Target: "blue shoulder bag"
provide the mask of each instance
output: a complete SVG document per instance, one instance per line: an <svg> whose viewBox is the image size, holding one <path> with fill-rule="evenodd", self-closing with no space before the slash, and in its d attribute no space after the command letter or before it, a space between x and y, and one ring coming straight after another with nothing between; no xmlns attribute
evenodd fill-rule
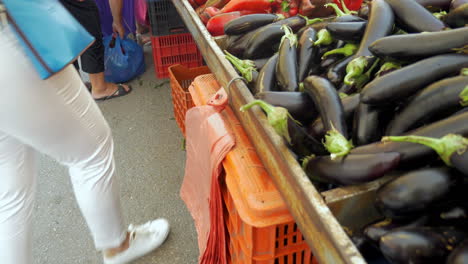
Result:
<svg viewBox="0 0 468 264"><path fill-rule="evenodd" d="M56 0L2 0L7 12L7 16L10 23L17 35L20 42L24 47L27 55L30 59L42 79L46 79L58 72L77 59L87 48L93 44L94 39L70 13Z"/></svg>

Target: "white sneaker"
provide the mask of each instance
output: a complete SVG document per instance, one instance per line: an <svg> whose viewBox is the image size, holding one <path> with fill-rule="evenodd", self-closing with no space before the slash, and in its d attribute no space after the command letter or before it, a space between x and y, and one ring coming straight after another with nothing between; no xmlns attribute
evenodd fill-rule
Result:
<svg viewBox="0 0 468 264"><path fill-rule="evenodd" d="M128 229L130 234L129 247L128 249L110 258L104 257L104 264L123 264L128 263L141 257L152 251L160 246L166 239L169 233L170 229L168 221L161 218L156 220L150 221L142 225L136 226L130 225Z"/></svg>

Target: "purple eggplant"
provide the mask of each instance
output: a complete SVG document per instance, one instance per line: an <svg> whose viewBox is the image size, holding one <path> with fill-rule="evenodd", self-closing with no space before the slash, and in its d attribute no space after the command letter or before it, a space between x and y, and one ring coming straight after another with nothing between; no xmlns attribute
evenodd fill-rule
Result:
<svg viewBox="0 0 468 264"><path fill-rule="evenodd" d="M267 57L274 53L274 49L272 49L272 45L279 42L284 34L284 32L281 25L276 25L270 24L270 25L262 27L254 31L254 34L250 38L246 45L244 53L242 58L247 59L255 59Z"/></svg>
<svg viewBox="0 0 468 264"><path fill-rule="evenodd" d="M443 19L445 23L454 28L459 28L464 27L467 23L468 25L468 3L465 3L455 9L451 10Z"/></svg>
<svg viewBox="0 0 468 264"><path fill-rule="evenodd" d="M285 18L274 14L253 14L249 15L246 15L230 21L224 26L224 32L228 35L237 35L245 33L256 29L260 27L274 22L283 18Z"/></svg>
<svg viewBox="0 0 468 264"><path fill-rule="evenodd" d="M304 91L309 94L317 109L324 124L325 129L327 133L324 144L327 149L332 155L332 157L338 157L347 155L353 146L349 140L348 142L348 132L342 103L336 89L327 79L317 76L308 76L304 82Z"/></svg>
<svg viewBox="0 0 468 264"><path fill-rule="evenodd" d="M369 155L348 155L344 157L333 159L329 156L321 156L309 158L304 160L303 167L305 171L311 180L328 182L343 185L347 185L358 184L378 179L393 169L398 165L400 154L393 152L388 152Z"/></svg>
<svg viewBox="0 0 468 264"><path fill-rule="evenodd" d="M439 264L444 262L451 250L461 243L461 240L465 238L466 234L458 230L448 227L432 228L434 227L408 227L394 230L383 236L380 241L380 248L386 259L393 264L405 264L409 263L416 264ZM450 237L446 237L444 233L452 235Z"/></svg>
<svg viewBox="0 0 468 264"><path fill-rule="evenodd" d="M286 108L293 117L301 122L309 123L312 119L317 117L318 113L311 98L305 93L297 92L272 92L264 91L256 94L256 98L274 106Z"/></svg>
<svg viewBox="0 0 468 264"><path fill-rule="evenodd" d="M278 54L278 59L276 67L276 78L279 84L280 90L285 91L294 92L298 90L298 86L297 65L297 36L292 32L290 28L282 26L284 31L286 32L281 42Z"/></svg>
<svg viewBox="0 0 468 264"><path fill-rule="evenodd" d="M451 0L415 0L417 3L425 7L437 7L445 9L449 7L451 3Z"/></svg>
<svg viewBox="0 0 468 264"><path fill-rule="evenodd" d="M396 136L416 127L427 120L429 120L439 113L454 112L462 107L460 104L460 94L468 84L468 76L459 76L455 77L449 78L433 83L419 92L395 117L388 125L386 135Z"/></svg>
<svg viewBox="0 0 468 264"><path fill-rule="evenodd" d="M383 58L388 57L396 59L406 59L423 58L446 53L454 52L454 49L462 47L468 43L468 28L457 29L438 32L427 32L427 33L396 35L382 38L372 43L369 47L370 51L375 55Z"/></svg>
<svg viewBox="0 0 468 264"><path fill-rule="evenodd" d="M355 148L351 152L351 154L372 154L384 152L397 152L401 154L401 162L407 164L412 164L418 161L424 160L429 161L435 156L433 150L425 146L418 144L403 142L378 142L375 143ZM411 131L405 134L410 135L430 137L441 137L450 133L463 135L464 136L468 136L468 112L459 114L417 129Z"/></svg>
<svg viewBox="0 0 468 264"><path fill-rule="evenodd" d="M429 32L442 31L446 27L444 23L440 20L435 17L432 13L422 6L415 1L401 0L384 0L389 4L393 10L397 18L397 22L400 26L404 30L411 33L420 32Z"/></svg>
<svg viewBox="0 0 468 264"><path fill-rule="evenodd" d="M448 134L439 139L427 137L408 135L410 136L395 136L385 137L381 140L385 141L402 142L409 142L414 143L421 144L433 149L439 155L446 165L455 168L466 176L468 176L468 155L467 151L468 147L468 138L459 135L453 134Z"/></svg>
<svg viewBox="0 0 468 264"><path fill-rule="evenodd" d="M258 75L257 80L255 83L254 90L253 88L252 93L255 95L259 93L270 91L274 91L278 90L276 84L276 66L278 59L278 54L276 54L271 57L260 71Z"/></svg>
<svg viewBox="0 0 468 264"><path fill-rule="evenodd" d="M358 106L360 101L359 96L359 94L354 94L343 98L341 98L341 103L342 102L345 119L348 120L352 119L353 116L355 111ZM327 131L326 130L324 126L324 123L320 117L316 119L309 125L307 132L311 135L316 138L320 138L324 137Z"/></svg>
<svg viewBox="0 0 468 264"><path fill-rule="evenodd" d="M453 10L459 7L464 4L467 4L468 2L468 0L451 0L450 3L450 10Z"/></svg>
<svg viewBox="0 0 468 264"><path fill-rule="evenodd" d="M425 216L418 217L414 219L399 221L393 220L389 218L385 219L369 225L364 228L363 232L364 236L378 246L380 238L389 232L398 228L407 227L413 227L422 226L429 222L429 216L423 215Z"/></svg>
<svg viewBox="0 0 468 264"><path fill-rule="evenodd" d="M354 56L352 61L346 69L345 83L350 85L357 81L361 75L368 71L368 69L374 65L375 59L369 49L370 44L379 39L392 33L394 22L394 15L392 10L385 0L373 0L371 4L371 10L370 17L358 50Z"/></svg>
<svg viewBox="0 0 468 264"><path fill-rule="evenodd" d="M468 55L458 54L447 54L436 56L426 59L420 61L392 72L382 77L374 79L363 88L361 95L362 102L369 104L389 104L407 97L413 94L422 88L448 75L458 72L463 68L468 66Z"/></svg>
<svg viewBox="0 0 468 264"><path fill-rule="evenodd" d="M391 218L397 218L417 216L422 212L429 210L430 207L435 205L449 195L458 182L458 178L452 174L449 168L434 168L422 169L406 173L390 181L377 190L375 205L384 216Z"/></svg>
<svg viewBox="0 0 468 264"><path fill-rule="evenodd" d="M299 40L298 51L298 81L301 82L307 77L316 59L318 52L318 48L314 44L317 38L317 32L312 28L307 28L301 36Z"/></svg>
<svg viewBox="0 0 468 264"><path fill-rule="evenodd" d="M297 121L293 119L287 109L280 107L275 107L261 100L255 100L241 107L241 112L244 112L254 106L260 106L265 113L266 113L269 124L274 128L277 133L285 139L291 149L299 158L311 155L322 155L326 153L325 149L321 143L321 142L308 135L305 129L299 125Z"/></svg>
<svg viewBox="0 0 468 264"><path fill-rule="evenodd" d="M342 83L345 77L346 73L346 68L348 64L352 59L353 61L353 56L350 56L339 61L328 68L327 73L326 75L328 80L337 86Z"/></svg>
<svg viewBox="0 0 468 264"><path fill-rule="evenodd" d="M342 40L347 41L360 41L364 33L367 24L366 20L362 22L335 22L329 23L326 27L326 28L330 33L334 39Z"/></svg>
<svg viewBox="0 0 468 264"><path fill-rule="evenodd" d="M356 110L354 115L353 130L353 143L359 146L364 145L378 141L382 135L382 132L380 128L379 118L381 110L381 108L377 108L373 106L361 103L360 103Z"/></svg>

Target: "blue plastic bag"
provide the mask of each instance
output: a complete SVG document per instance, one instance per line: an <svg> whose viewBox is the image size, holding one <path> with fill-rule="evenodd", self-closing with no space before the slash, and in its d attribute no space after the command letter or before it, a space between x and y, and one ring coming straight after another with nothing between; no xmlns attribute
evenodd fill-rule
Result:
<svg viewBox="0 0 468 264"><path fill-rule="evenodd" d="M103 42L105 49L105 54L104 58L105 66L105 80L108 82L119 83L126 82L140 75L145 72L145 65L143 49L134 41L128 38L120 39L120 36L104 36Z"/></svg>

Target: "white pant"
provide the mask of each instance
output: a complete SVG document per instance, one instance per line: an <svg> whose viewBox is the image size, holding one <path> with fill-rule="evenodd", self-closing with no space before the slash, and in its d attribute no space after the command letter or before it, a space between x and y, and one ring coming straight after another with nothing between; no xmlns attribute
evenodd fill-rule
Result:
<svg viewBox="0 0 468 264"><path fill-rule="evenodd" d="M9 29L0 29L0 264L32 264L31 251L31 224L36 188L36 151L47 154L68 167L77 201L93 236L96 248L101 249L115 247L121 244L125 238L126 230L122 216L117 181L114 176L113 143L110 129L100 110L86 89L74 67L70 66L46 81L40 79L15 38Z"/></svg>

